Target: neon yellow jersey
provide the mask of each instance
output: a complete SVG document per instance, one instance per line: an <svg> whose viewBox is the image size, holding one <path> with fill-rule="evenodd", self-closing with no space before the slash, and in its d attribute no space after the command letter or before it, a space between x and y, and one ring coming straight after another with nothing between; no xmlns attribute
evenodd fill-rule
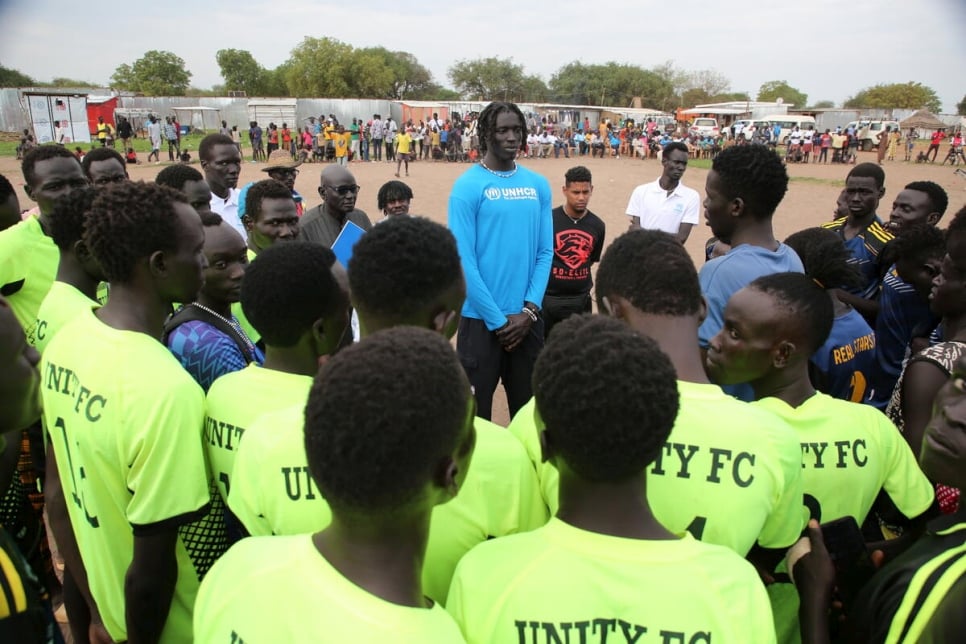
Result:
<svg viewBox="0 0 966 644"><path fill-rule="evenodd" d="M608 536L579 529L553 518L544 528L482 544L463 558L454 575L447 608L470 643L507 644L559 642L771 642L775 640L767 594L754 568L730 549L699 542L686 533L681 540L649 541Z"/></svg>
<svg viewBox="0 0 966 644"><path fill-rule="evenodd" d="M31 217L0 233L0 287L18 321L24 330L28 343L33 345L35 341L35 326L38 311L55 278L59 262L59 251L51 238L44 233L37 215Z"/></svg>
<svg viewBox="0 0 966 644"><path fill-rule="evenodd" d="M752 404L782 418L792 426L800 440L805 502L812 516L822 524L850 515L861 526L881 489L885 490L900 511L912 519L929 508L934 498L934 488L922 472L910 448L896 428L883 413L871 406L840 400L817 392L796 409L776 397L764 398ZM800 641L798 593L792 584L777 583L769 586L768 591L774 611L775 627L782 642L796 643Z"/></svg>
<svg viewBox="0 0 966 644"><path fill-rule="evenodd" d="M354 644L397 642L447 643L464 641L454 621L438 603L431 608L406 607L386 601L366 591L343 576L317 551L309 535L244 539L231 548L215 565L202 583L195 608L194 637L199 644L216 642L246 644L281 642L288 644L326 642L350 642Z"/></svg>
<svg viewBox="0 0 966 644"><path fill-rule="evenodd" d="M765 398L753 404L785 420L795 430L800 442L805 500L813 518L823 523L847 516L853 516L859 525L863 523L880 490L884 489L900 511L908 517L914 518L930 507L934 497L934 488L922 472L910 448L896 428L883 413L870 406L839 400L818 392L796 409L777 398Z"/></svg>
<svg viewBox="0 0 966 644"><path fill-rule="evenodd" d="M475 452L463 486L455 499L434 509L423 575L424 593L444 604L453 571L460 558L474 546L490 538L531 530L544 524L548 518L546 508L541 499L533 468L519 444L505 429L477 417L475 424L477 434ZM303 442L303 404L277 413L262 416L247 431L236 456L228 500L229 508L252 535L290 535L318 531L327 526L331 518L330 510L310 477Z"/></svg>
<svg viewBox="0 0 966 644"><path fill-rule="evenodd" d="M54 335L67 324L77 318L80 313L99 307L99 303L89 298L72 285L55 280L52 284L39 309L34 327L34 346L41 354Z"/></svg>
<svg viewBox="0 0 966 644"><path fill-rule="evenodd" d="M251 324L247 319L242 309L240 301L231 304L231 312L235 317L242 329L254 345L258 344L261 339L261 335ZM253 262L257 256L256 252L248 247L247 254L249 263Z"/></svg>
<svg viewBox="0 0 966 644"><path fill-rule="evenodd" d="M177 526L187 529L200 525L208 513L210 497L204 453L199 439L204 412L204 393L159 341L145 334L112 329L87 311L57 333L46 349L41 362L44 420L54 451L74 533L87 571L90 588L110 636L119 641L127 639L125 612L125 576L133 556L134 535L153 535L160 529ZM166 642L184 642L190 639L191 613L199 581L199 569L206 554L206 534L182 532L176 544L177 581L162 638Z"/></svg>
<svg viewBox="0 0 966 644"><path fill-rule="evenodd" d="M204 443L213 478L223 499L228 499L231 473L238 448L246 429L264 414L292 406L304 407L312 384L312 377L287 373L251 364L239 371L228 373L216 379L209 389L206 399L206 415L204 423Z"/></svg>
<svg viewBox="0 0 966 644"><path fill-rule="evenodd" d="M669 438L655 463L648 468L647 497L655 517L672 532L680 533L686 530L703 542L725 546L744 556L756 542L767 548L786 548L798 540L807 518L802 503L801 456L797 438L789 426L773 415L724 394L718 386L679 381L680 410ZM557 508L558 473L550 463L543 464L534 414L535 404L533 399L513 418L509 428L523 443L537 471L544 499L555 515Z"/></svg>

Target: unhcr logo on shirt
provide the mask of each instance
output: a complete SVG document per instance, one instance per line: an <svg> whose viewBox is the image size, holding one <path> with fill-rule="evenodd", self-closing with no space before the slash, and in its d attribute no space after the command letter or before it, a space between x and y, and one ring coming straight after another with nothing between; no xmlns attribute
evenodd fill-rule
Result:
<svg viewBox="0 0 966 644"><path fill-rule="evenodd" d="M530 187L526 187L500 188L492 187L486 189L484 194L489 201L501 199L506 200L538 200L537 189Z"/></svg>

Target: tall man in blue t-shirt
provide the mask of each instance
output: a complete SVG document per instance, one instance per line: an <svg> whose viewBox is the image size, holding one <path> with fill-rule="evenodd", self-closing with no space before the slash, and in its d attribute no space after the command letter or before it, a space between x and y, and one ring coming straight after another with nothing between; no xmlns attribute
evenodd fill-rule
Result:
<svg viewBox="0 0 966 644"><path fill-rule="evenodd" d="M699 278L702 292L707 302L707 316L699 329L699 341L703 354L707 353L709 342L722 329L724 309L731 295L761 276L782 272L804 272L802 262L791 248L775 239L772 222L773 214L787 191L788 175L782 161L772 149L759 143L728 148L715 157L706 181L705 218L715 237L732 247L728 253L710 260L700 269ZM746 401L753 401L753 393L747 385L731 385L724 390Z"/></svg>
<svg viewBox="0 0 966 644"><path fill-rule="evenodd" d="M457 338L457 350L474 390L480 417L491 419L492 396L499 381L503 381L511 417L531 398L531 374L536 357L543 345L544 327L539 308L547 286L553 255L553 233L550 186L545 178L516 164L515 157L525 142L526 121L518 107L513 103L493 102L480 113L478 129L482 158L480 163L469 168L455 183L449 199L448 224L457 241L467 285L467 294Z"/></svg>

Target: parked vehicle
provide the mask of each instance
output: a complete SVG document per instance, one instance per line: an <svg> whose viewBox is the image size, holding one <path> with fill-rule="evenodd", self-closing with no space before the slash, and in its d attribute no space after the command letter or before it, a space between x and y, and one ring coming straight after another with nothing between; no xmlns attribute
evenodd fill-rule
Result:
<svg viewBox="0 0 966 644"><path fill-rule="evenodd" d="M815 129L816 122L813 116L790 114L772 115L765 116L761 119L767 121L773 126L777 123L781 129L777 141L778 144L782 145L786 144L789 135L794 127L798 126L800 130L806 130L810 126Z"/></svg>
<svg viewBox="0 0 966 644"><path fill-rule="evenodd" d="M720 131L716 118L701 117L695 119L689 129L689 133L702 137L707 136L717 136Z"/></svg>

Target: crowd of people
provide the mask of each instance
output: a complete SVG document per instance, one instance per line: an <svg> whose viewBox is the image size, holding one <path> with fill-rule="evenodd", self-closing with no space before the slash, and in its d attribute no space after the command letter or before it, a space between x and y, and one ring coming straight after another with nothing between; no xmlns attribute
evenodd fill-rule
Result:
<svg viewBox="0 0 966 644"><path fill-rule="evenodd" d="M852 165L827 223L777 240L772 221L790 185L786 166L772 146L746 141L719 150L701 193L683 184L693 149L673 139L661 148L661 175L628 196L629 229L608 244L603 220L590 210L595 181L587 166L570 167L558 188L517 160L531 153L529 121L515 104L496 101L445 137L478 152L450 190L446 226L409 213L414 191L398 178L380 187L376 222L355 206L360 187L346 162L323 165L314 208L293 187L302 152L329 144L270 126L264 179L238 188L243 157L235 135L207 135L198 149L202 169L173 163L149 183L129 181L124 156L107 146L78 159L60 144L35 147L21 161L26 193L37 205L22 216L10 183L0 180L0 495L0 640L26 643L63 641L51 608L62 602L76 642L644 642L948 642L966 635L966 517L959 491L966 482L966 206L940 230L950 199L933 181L913 181L885 204L885 171L877 162ZM421 148L376 116L371 123L328 124L334 148L396 160ZM713 235L698 267L683 246L702 213ZM492 423L493 395L502 383L512 417L508 428Z"/></svg>

